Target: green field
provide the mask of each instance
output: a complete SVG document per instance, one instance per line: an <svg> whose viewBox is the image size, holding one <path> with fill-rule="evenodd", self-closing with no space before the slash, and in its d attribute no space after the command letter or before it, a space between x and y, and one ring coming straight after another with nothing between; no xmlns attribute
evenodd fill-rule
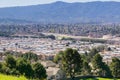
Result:
<svg viewBox="0 0 120 80"><path fill-rule="evenodd" d="M25 77L21 76L21 77L9 76L1 74L0 75L0 80L27 80Z"/></svg>
<svg viewBox="0 0 120 80"><path fill-rule="evenodd" d="M11 76L0 74L0 80L29 80L27 79L23 76L19 77L13 76ZM83 79L74 79L77 80L120 80L120 79L116 79L104 78L85 78Z"/></svg>
<svg viewBox="0 0 120 80"><path fill-rule="evenodd" d="M97 78L100 80L120 80L120 79L116 79L104 78Z"/></svg>
<svg viewBox="0 0 120 80"><path fill-rule="evenodd" d="M82 80L120 80L120 79L116 79L104 78L85 78L87 79L83 78L85 79L79 79Z"/></svg>
<svg viewBox="0 0 120 80"><path fill-rule="evenodd" d="M108 78L101 78L97 77L93 78L84 78L76 77L75 80L120 80L120 79L116 79ZM71 80L69 77L67 80Z"/></svg>

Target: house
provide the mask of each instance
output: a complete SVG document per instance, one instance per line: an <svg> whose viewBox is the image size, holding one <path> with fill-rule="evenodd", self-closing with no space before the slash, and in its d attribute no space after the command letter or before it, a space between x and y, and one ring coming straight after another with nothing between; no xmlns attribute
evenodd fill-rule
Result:
<svg viewBox="0 0 120 80"><path fill-rule="evenodd" d="M47 80L66 80L66 76L65 72L60 69L60 68L53 67L49 67L46 69L47 73L47 77L48 75Z"/></svg>
<svg viewBox="0 0 120 80"><path fill-rule="evenodd" d="M50 61L41 61L41 64L46 68L51 67L55 67L56 65L54 62Z"/></svg>
<svg viewBox="0 0 120 80"><path fill-rule="evenodd" d="M41 61L41 64L45 67L47 74L48 78L47 76L47 80L66 80L66 76L65 72L60 69L58 65L57 67L57 64L56 64L51 61Z"/></svg>

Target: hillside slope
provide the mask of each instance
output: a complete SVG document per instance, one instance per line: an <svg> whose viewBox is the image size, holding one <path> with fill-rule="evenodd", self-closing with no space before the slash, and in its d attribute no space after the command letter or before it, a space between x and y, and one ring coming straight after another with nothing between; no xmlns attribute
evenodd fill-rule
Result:
<svg viewBox="0 0 120 80"><path fill-rule="evenodd" d="M73 23L82 22L120 22L120 2L95 2L79 3L70 3L60 2L61 1L49 4L36 5L28 6L16 7L4 8L0 8L0 19L16 19L32 21L41 22L60 22L58 23L65 22Z"/></svg>

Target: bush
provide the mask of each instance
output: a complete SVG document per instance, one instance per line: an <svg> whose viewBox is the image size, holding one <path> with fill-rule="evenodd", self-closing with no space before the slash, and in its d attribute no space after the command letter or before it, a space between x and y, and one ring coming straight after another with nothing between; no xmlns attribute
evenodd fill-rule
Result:
<svg viewBox="0 0 120 80"><path fill-rule="evenodd" d="M47 77L45 68L39 63L35 63L33 66L34 73L34 77L38 79L45 79Z"/></svg>

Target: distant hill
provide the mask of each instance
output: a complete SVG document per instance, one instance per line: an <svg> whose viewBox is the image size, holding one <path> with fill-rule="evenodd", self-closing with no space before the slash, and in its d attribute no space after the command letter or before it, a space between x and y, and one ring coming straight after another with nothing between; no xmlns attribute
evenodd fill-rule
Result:
<svg viewBox="0 0 120 80"><path fill-rule="evenodd" d="M49 22L58 23L66 23L64 22L73 23L78 23L95 22L120 22L120 2L95 2L79 3L70 3L60 2L61 1L49 4L34 5L30 6L14 7L4 8L0 8L0 19L23 20L29 21L40 22L44 22L51 23ZM1 23L1 20L0 21Z"/></svg>
<svg viewBox="0 0 120 80"><path fill-rule="evenodd" d="M32 23L36 23L32 21L23 20L19 19L14 19L10 18L12 19L4 18L4 19L0 19L0 24L7 24L5 23L12 24L23 24L30 23L28 24Z"/></svg>

